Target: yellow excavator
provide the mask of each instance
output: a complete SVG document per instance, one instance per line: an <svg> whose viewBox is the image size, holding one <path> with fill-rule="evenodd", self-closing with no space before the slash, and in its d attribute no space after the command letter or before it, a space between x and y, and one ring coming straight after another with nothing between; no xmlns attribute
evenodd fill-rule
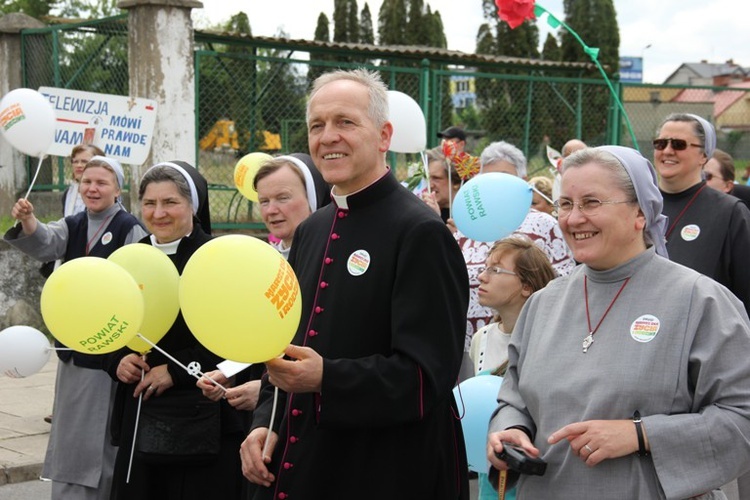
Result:
<svg viewBox="0 0 750 500"><path fill-rule="evenodd" d="M228 153L234 153L239 150L239 136L233 120L226 119L222 119L217 121L205 136L199 140L200 150ZM258 149L265 151L277 151L281 149L281 139L279 134L274 134L266 130L261 131L263 142ZM247 133L245 139L249 139L249 133Z"/></svg>

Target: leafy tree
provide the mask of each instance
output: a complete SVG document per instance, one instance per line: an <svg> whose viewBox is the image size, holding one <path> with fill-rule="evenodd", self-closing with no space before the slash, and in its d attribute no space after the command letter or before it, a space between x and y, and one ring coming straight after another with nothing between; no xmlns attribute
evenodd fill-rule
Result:
<svg viewBox="0 0 750 500"><path fill-rule="evenodd" d="M308 83L311 84L319 76L326 71L326 67L320 65L315 63L322 61L327 61L331 60L331 57L325 54L321 55L313 52L310 56L310 63L307 76ZM329 21L325 13L321 12L319 15L314 37L315 41L330 42Z"/></svg>
<svg viewBox="0 0 750 500"><path fill-rule="evenodd" d="M23 13L31 17L39 19L40 18L49 15L50 11L59 3L59 0L0 0L0 15L3 15L13 13Z"/></svg>
<svg viewBox="0 0 750 500"><path fill-rule="evenodd" d="M556 37L549 32L542 49L542 59L550 61L560 61L562 54Z"/></svg>
<svg viewBox="0 0 750 500"><path fill-rule="evenodd" d="M407 33L408 23L406 0L384 0L381 6L378 17L378 39L380 45L401 45L405 43L405 34Z"/></svg>
<svg viewBox="0 0 750 500"><path fill-rule="evenodd" d="M372 16L368 5L366 2L360 14L359 33L359 39L360 43L372 45L375 43Z"/></svg>
<svg viewBox="0 0 750 500"><path fill-rule="evenodd" d="M528 84L510 80L483 78L476 81L477 103L481 111L482 123L490 141L502 139L515 144L520 148L524 148L526 139L531 145L541 140L541 132L535 123L530 126L532 136L527 138L525 128L527 108L529 101L529 92L533 91ZM483 11L486 21L478 30L476 52L481 54L496 55L534 59L539 58L538 45L539 36L537 25L529 20L514 29L499 20L493 0L483 0ZM507 68L502 70L504 74L523 74L528 70Z"/></svg>

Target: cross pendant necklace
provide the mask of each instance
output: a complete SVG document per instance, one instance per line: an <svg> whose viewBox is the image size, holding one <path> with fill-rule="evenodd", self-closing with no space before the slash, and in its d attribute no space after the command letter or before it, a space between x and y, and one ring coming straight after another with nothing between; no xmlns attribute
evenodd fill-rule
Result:
<svg viewBox="0 0 750 500"><path fill-rule="evenodd" d="M589 308L587 282L587 276L584 276L584 292L586 312L589 334L584 339L582 343L582 352L585 354L594 342L594 335L598 330L600 326L629 281L630 277L626 278L624 282L598 322L595 328L592 329Z"/></svg>

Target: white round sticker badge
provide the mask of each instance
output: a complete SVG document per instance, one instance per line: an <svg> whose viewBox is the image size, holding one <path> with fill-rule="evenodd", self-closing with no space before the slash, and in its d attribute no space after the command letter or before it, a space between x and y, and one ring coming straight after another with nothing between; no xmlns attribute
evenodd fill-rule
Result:
<svg viewBox="0 0 750 500"><path fill-rule="evenodd" d="M700 227L694 224L690 224L682 228L681 232L681 236L684 241L692 241L698 238L700 231Z"/></svg>
<svg viewBox="0 0 750 500"><path fill-rule="evenodd" d="M365 250L357 250L350 255L347 261L347 269L352 276L360 276L366 272L370 264L370 254Z"/></svg>
<svg viewBox="0 0 750 500"><path fill-rule="evenodd" d="M102 236L101 240L103 245L107 245L108 244L112 241L113 237L113 236L111 232L107 232Z"/></svg>
<svg viewBox="0 0 750 500"><path fill-rule="evenodd" d="M645 343L649 342L655 338L660 328L660 320L652 315L642 315L631 324L630 331L631 337L638 342Z"/></svg>

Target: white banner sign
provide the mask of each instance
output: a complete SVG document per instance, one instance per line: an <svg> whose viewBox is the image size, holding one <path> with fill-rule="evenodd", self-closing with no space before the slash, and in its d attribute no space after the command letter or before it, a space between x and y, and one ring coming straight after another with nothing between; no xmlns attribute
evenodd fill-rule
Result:
<svg viewBox="0 0 750 500"><path fill-rule="evenodd" d="M102 149L106 156L116 159L125 164L139 165L145 162L150 150L157 110L157 104L154 100L71 90L49 87L41 87L37 90L48 99L54 108L57 118L54 143L47 154L59 156L69 156L73 146L84 143L91 143Z"/></svg>

